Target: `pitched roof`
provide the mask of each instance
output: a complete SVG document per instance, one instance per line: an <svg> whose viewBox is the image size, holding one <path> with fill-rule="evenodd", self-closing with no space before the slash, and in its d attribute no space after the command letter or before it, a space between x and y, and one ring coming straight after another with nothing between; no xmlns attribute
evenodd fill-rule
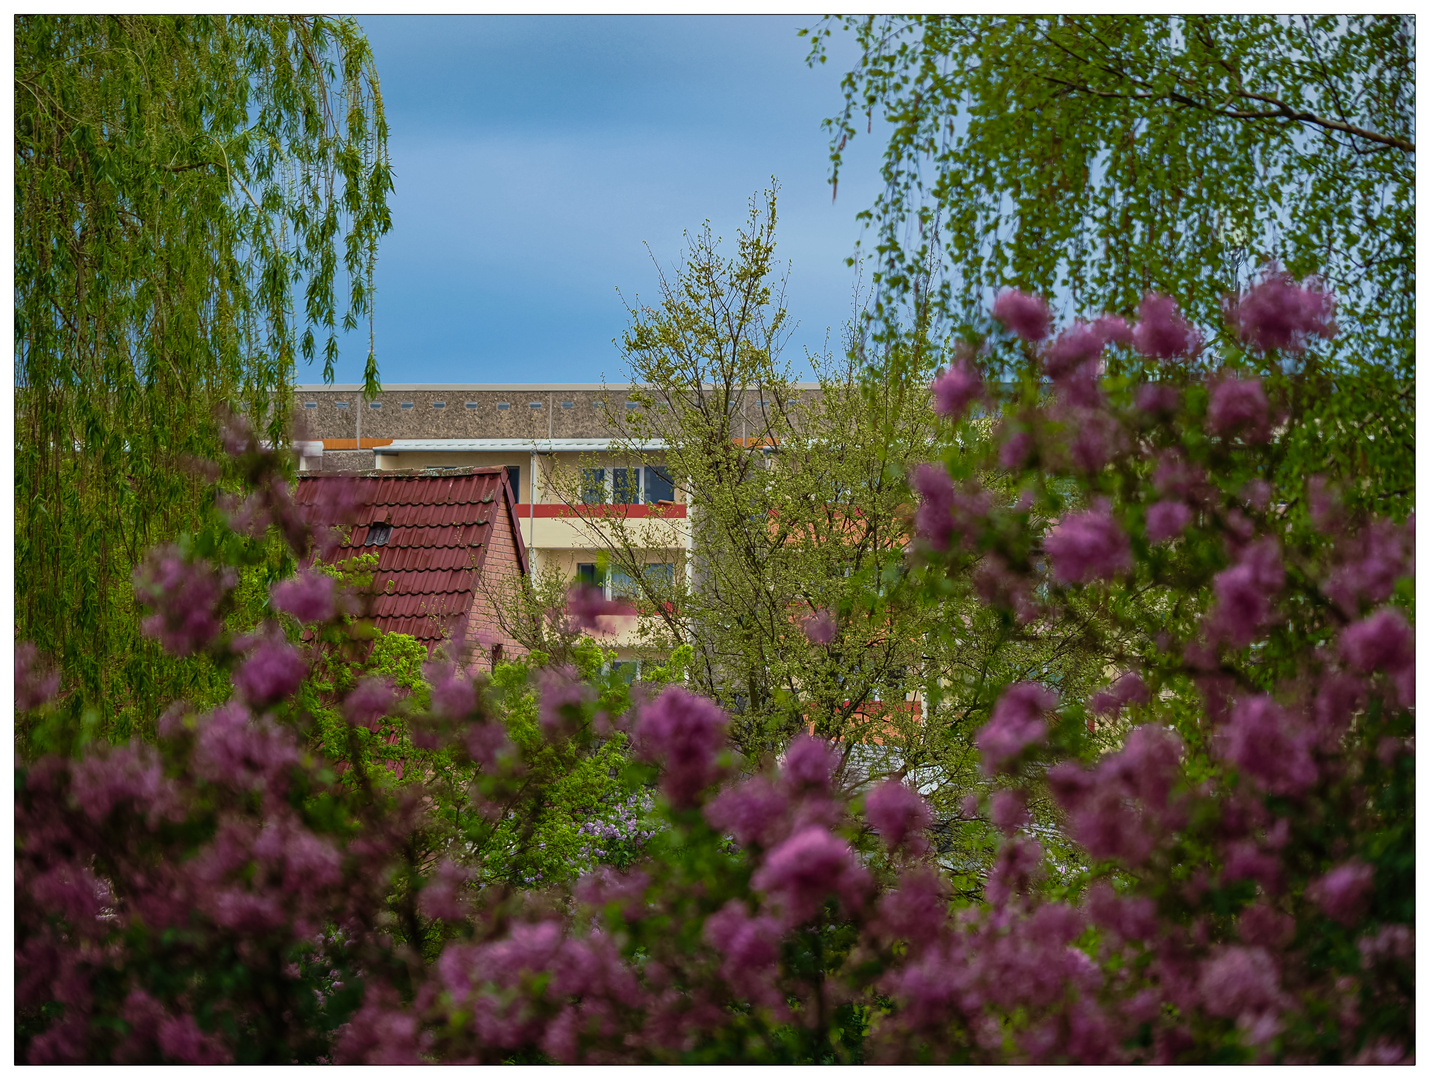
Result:
<svg viewBox="0 0 1430 1080"><path fill-rule="evenodd" d="M384 631L405 633L429 643L440 639L472 610L476 586L490 548L498 513L509 516L522 573L527 572L527 560L504 468L464 468L458 469L300 474L295 498L309 523L339 527L345 538L333 558L338 561L363 554L376 554L379 562L373 585L373 622Z"/></svg>

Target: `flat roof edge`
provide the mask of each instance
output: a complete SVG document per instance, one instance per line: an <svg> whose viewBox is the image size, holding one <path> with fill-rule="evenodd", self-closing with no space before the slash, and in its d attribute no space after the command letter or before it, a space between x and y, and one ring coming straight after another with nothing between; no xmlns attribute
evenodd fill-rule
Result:
<svg viewBox="0 0 1430 1080"><path fill-rule="evenodd" d="M513 384L384 384L381 393L426 391L441 392L464 391L512 392L553 392L565 390L581 391L620 390L631 390L633 383L604 383ZM336 384L294 384L292 388L295 392L315 393L320 392L341 392L350 393L363 391L363 384ZM819 389L820 382L794 382L789 385L797 389ZM758 392L758 387L746 387L746 393Z"/></svg>

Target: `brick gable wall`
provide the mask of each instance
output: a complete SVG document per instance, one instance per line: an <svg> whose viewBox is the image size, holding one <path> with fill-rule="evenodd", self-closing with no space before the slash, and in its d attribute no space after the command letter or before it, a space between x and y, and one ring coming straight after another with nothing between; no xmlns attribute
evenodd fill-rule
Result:
<svg viewBox="0 0 1430 1080"><path fill-rule="evenodd" d="M525 654L527 650L513 639L503 625L497 609L500 605L514 603L515 591L521 588L524 575L507 501L507 489L504 484L493 507L493 527L478 580L468 620L469 655L466 662L469 668L491 670L491 645L501 643L503 658L510 659Z"/></svg>

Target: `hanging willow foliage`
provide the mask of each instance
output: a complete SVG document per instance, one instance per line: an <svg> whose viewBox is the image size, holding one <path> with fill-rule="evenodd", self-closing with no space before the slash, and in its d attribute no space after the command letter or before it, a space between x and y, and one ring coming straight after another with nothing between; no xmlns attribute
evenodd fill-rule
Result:
<svg viewBox="0 0 1430 1080"><path fill-rule="evenodd" d="M378 389L371 319L377 239L390 228L387 128L371 49L355 21L322 17L20 16L15 19L16 631L58 661L73 709L96 705L112 736L127 733L125 720L193 688L194 668L177 668L139 633L129 575L148 547L199 527L209 483L192 469L192 460L219 458L218 414L226 407L258 418L270 440L284 441L288 399L297 361L322 359L324 379L332 381L339 333L368 320L367 389Z"/></svg>

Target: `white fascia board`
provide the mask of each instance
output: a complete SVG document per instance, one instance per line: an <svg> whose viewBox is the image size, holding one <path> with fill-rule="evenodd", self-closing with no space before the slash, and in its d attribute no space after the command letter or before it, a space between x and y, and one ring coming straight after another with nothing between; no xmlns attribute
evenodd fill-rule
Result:
<svg viewBox="0 0 1430 1080"><path fill-rule="evenodd" d="M408 452L522 452L526 453L583 452L598 452L630 450L658 451L667 449L667 440L658 439L623 444L620 440L595 438L555 439L451 439L395 439L389 444L376 448L380 452L393 453Z"/></svg>
<svg viewBox="0 0 1430 1080"><path fill-rule="evenodd" d="M639 384L619 383L495 384L437 384L417 383L405 384L394 383L382 385L381 393L410 392L417 391L430 392L486 391L493 392L559 392L565 390L626 392L643 387ZM319 393L354 393L363 391L363 384L335 384L294 384L294 392ZM788 384L793 388L802 390L819 389L821 384L817 382L799 381ZM757 393L756 387L745 387L745 393Z"/></svg>

